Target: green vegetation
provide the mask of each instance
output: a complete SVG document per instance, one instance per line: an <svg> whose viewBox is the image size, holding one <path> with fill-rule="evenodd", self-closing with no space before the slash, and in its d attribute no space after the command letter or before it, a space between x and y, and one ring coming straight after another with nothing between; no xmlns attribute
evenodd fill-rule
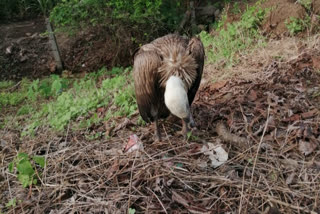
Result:
<svg viewBox="0 0 320 214"><path fill-rule="evenodd" d="M13 86L14 84L14 82L12 81L0 81L0 90L3 89L7 89Z"/></svg>
<svg viewBox="0 0 320 214"><path fill-rule="evenodd" d="M18 124L14 125L22 131L22 136L34 135L39 127L47 127L58 132L64 132L66 126L71 124L73 129L85 129L98 124L113 117L122 116L130 117L136 112L137 108L135 101L134 91L132 77L129 75L131 68L124 69L120 68L114 68L109 71L102 69L95 73L92 73L81 79L71 80L54 75L41 80L35 80L31 82L27 80L22 81L18 90L13 92L1 92L0 104L2 108L9 109L16 106L16 115L22 117L25 125L24 129ZM98 108L104 108L106 113L102 116L98 116L97 111ZM5 126L10 120L9 115L3 119L1 126ZM72 123L75 119L78 122Z"/></svg>
<svg viewBox="0 0 320 214"><path fill-rule="evenodd" d="M248 8L242 15L240 21L231 23L226 23L227 16L225 14L222 18L221 21L216 24L216 35L211 35L204 31L200 33L201 40L206 48L206 54L208 57L208 61L212 63L218 63L222 61L227 65L233 64L236 60L236 56L239 52L248 50L250 48L259 45L264 42L264 38L259 31L259 27L269 9L263 9L259 8L259 2L256 5Z"/></svg>
<svg viewBox="0 0 320 214"><path fill-rule="evenodd" d="M67 1L63 0L53 9L50 15L50 18L60 30L73 31L83 27L101 25L111 28L117 29L121 26L131 26L132 31L138 30L139 27L144 27L145 33L146 35L165 29L166 31L174 29L182 17L183 13L181 9L181 5L182 0L178 1L160 0L152 1L154 0L129 0L131 1L123 0L88 0L84 1L80 0L73 0Z"/></svg>
<svg viewBox="0 0 320 214"><path fill-rule="evenodd" d="M311 20L309 16L306 16L305 19L296 18L294 17L290 17L290 19L285 21L285 24L287 28L289 31L290 35L295 35L300 32L301 32L310 27L310 24Z"/></svg>
<svg viewBox="0 0 320 214"><path fill-rule="evenodd" d="M6 205L7 209L8 208L12 207L13 208L17 205L16 198L14 198L10 200ZM0 212L1 214L1 210Z"/></svg>
<svg viewBox="0 0 320 214"><path fill-rule="evenodd" d="M23 187L27 187L33 184L36 185L40 176L41 176L41 173L36 170L36 164L41 168L45 168L45 158L40 156L34 156L31 158L25 153L18 153L16 158L10 163L8 167L10 172L12 173L14 171L14 167L16 167L17 171L17 177L23 186Z"/></svg>
<svg viewBox="0 0 320 214"><path fill-rule="evenodd" d="M1 0L0 3L0 19L4 20L9 19L16 17L22 18L28 16L34 15L38 15L40 13L47 15L56 4L62 0Z"/></svg>
<svg viewBox="0 0 320 214"><path fill-rule="evenodd" d="M312 4L312 0L298 0L297 2L303 6L306 10L310 12L311 10Z"/></svg>

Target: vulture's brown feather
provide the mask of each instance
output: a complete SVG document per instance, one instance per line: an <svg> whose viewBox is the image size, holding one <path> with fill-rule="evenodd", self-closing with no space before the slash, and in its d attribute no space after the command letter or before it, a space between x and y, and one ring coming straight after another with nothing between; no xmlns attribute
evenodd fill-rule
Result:
<svg viewBox="0 0 320 214"><path fill-rule="evenodd" d="M167 81L172 76L179 77L184 83L188 96L189 106L192 103L200 84L203 69L204 59L204 50L201 40L195 37L189 39L173 34L171 34L166 36L159 38L148 44L142 46L135 56L133 73L135 85L135 92L139 111L143 119L148 122L152 121L169 116L170 112L165 104L164 95Z"/></svg>

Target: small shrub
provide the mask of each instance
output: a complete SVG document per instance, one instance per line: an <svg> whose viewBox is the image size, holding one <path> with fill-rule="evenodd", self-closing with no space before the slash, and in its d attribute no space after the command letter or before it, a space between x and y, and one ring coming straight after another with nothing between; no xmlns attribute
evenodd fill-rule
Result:
<svg viewBox="0 0 320 214"><path fill-rule="evenodd" d="M290 35L294 35L300 32L302 32L310 26L310 24L311 20L309 16L306 16L304 20L299 18L294 17L290 17L290 19L285 21L285 24L287 28L289 31Z"/></svg>
<svg viewBox="0 0 320 214"><path fill-rule="evenodd" d="M0 91L2 89L6 89L13 86L14 84L14 82L12 81L0 81Z"/></svg>
<svg viewBox="0 0 320 214"><path fill-rule="evenodd" d="M311 11L312 4L312 0L298 0L297 2L303 6L307 11Z"/></svg>
<svg viewBox="0 0 320 214"><path fill-rule="evenodd" d="M206 53L209 62L214 63L224 61L226 65L232 64L235 60L235 56L239 51L243 51L248 49L249 47L253 47L259 44L262 44L257 41L263 41L264 39L259 31L259 27L263 20L266 14L270 10L266 9L261 9L257 6L253 6L248 8L242 15L240 21L232 23L224 24L227 17L226 15L222 16L222 20L216 25L216 29L217 35L212 36L208 33L204 31L200 33L201 40L206 48Z"/></svg>
<svg viewBox="0 0 320 214"><path fill-rule="evenodd" d="M31 160L27 153L18 153L16 158L10 163L8 167L10 172L12 173L14 171L14 167L16 167L17 171L17 177L23 186L23 187L27 187L33 184L37 184L39 173L36 173L35 168L36 170L36 164L43 168L45 167L45 158L40 156L32 156Z"/></svg>

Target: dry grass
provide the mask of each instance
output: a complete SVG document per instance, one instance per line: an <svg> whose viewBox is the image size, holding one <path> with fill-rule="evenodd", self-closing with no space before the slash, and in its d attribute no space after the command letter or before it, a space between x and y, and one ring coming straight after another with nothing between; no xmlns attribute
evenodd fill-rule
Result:
<svg viewBox="0 0 320 214"><path fill-rule="evenodd" d="M279 40L271 40L267 43L265 47L261 47L254 49L251 53L247 54L238 53L237 59L240 61L231 67L224 68L220 65L208 64L205 65L205 77L203 82L205 83L210 81L217 82L234 78L240 79L253 80L259 78L261 69L262 69L270 64L274 61L285 63L296 58L307 50L312 49L319 50L320 36L319 34L314 35L314 36L304 39L296 37L284 37Z"/></svg>

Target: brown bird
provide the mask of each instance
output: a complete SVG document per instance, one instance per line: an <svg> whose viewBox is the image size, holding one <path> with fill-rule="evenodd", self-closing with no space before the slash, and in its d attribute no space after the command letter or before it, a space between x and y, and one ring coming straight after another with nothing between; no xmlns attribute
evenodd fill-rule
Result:
<svg viewBox="0 0 320 214"><path fill-rule="evenodd" d="M161 141L161 136L158 123L158 119L165 118L172 114L182 119L182 128L181 132L186 140L189 126L194 127L194 121L190 111L190 107L194 99L196 93L199 87L202 75L205 55L203 45L200 39L196 37L188 39L175 34L171 34L159 38L146 45L143 45L135 55L134 60L133 72L136 98L140 114L145 122L155 122L155 136L156 140Z"/></svg>

